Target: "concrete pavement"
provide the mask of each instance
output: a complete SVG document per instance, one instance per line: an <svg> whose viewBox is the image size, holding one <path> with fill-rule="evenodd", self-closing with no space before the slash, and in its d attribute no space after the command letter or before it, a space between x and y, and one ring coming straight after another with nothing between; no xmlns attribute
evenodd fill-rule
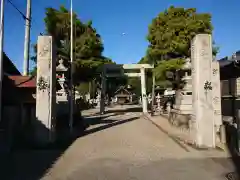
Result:
<svg viewBox="0 0 240 180"><path fill-rule="evenodd" d="M225 179L225 174L234 171L233 166L227 157L215 156L213 152L208 155L201 152L182 145L174 141L169 136L162 132L155 126L141 116L141 113L131 112L126 113L120 112L114 113L113 111L105 115L100 120L98 117L86 119L90 125L85 136L76 140L51 167L42 179L51 180L59 179L80 180L128 180L132 179L141 180L182 180L191 179L200 180L205 179L218 180Z"/></svg>
<svg viewBox="0 0 240 180"><path fill-rule="evenodd" d="M225 175L230 172L234 171L234 167L230 159L225 154L215 151L199 151L174 140L170 135L162 131L150 122L142 117L138 106L122 106L108 109L106 114L100 116L96 114L99 110L92 110L84 111L83 114L86 117L85 122L89 125L85 134L66 146L62 147L41 150L37 149L27 149L13 153L11 156L0 159L0 179L7 180L38 180L40 179L49 180L128 180L132 179L139 180L184 180L193 179L200 180L205 179L218 180L225 179Z"/></svg>

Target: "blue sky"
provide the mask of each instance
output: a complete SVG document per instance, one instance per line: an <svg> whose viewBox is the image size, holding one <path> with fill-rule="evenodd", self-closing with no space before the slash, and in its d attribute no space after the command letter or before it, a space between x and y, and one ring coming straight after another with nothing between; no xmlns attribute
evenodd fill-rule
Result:
<svg viewBox="0 0 240 180"><path fill-rule="evenodd" d="M212 21L214 28L214 33L213 37L220 49L219 57L227 56L240 49L240 26L239 22L240 16L240 1L238 0L181 0L167 0L163 1L159 0L123 0L119 1L113 0L73 0L74 6L74 10L83 21L93 20L93 24L104 41L104 55L109 57L118 63L136 63L145 55L147 44L146 37L148 30L148 26L156 15L171 5L189 8L190 7L195 7L200 12L208 12L212 14ZM23 59L24 35L24 20L14 8L5 0L5 15L4 50L22 73ZM39 33L44 31L44 24L43 19L45 15L45 8L50 6L57 8L62 4L69 8L70 3L69 0L32 0L32 15L33 21L31 35L31 44L35 43ZM27 0L11 0L19 9L25 13ZM127 33L123 37L122 33Z"/></svg>

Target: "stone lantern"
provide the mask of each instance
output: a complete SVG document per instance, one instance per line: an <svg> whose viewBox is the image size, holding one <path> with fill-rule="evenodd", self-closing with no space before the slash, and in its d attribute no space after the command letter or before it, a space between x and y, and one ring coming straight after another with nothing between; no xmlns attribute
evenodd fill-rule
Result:
<svg viewBox="0 0 240 180"><path fill-rule="evenodd" d="M158 84L155 88L155 96L157 96L157 94L162 95L164 92L164 88L161 88Z"/></svg>
<svg viewBox="0 0 240 180"><path fill-rule="evenodd" d="M132 85L127 85L127 88L126 88L131 94L129 97L129 101L131 104L133 100L133 96L132 92L133 88Z"/></svg>
<svg viewBox="0 0 240 180"><path fill-rule="evenodd" d="M185 60L185 63L181 69L177 71L176 76L179 85L180 82L181 84L181 85L176 92L175 101L175 103L172 110L171 109L169 119L171 123L177 126L184 126L188 128L189 124L190 117L192 113L192 85L191 66L191 61L189 58Z"/></svg>
<svg viewBox="0 0 240 180"><path fill-rule="evenodd" d="M127 88L128 90L132 90L132 86L130 85L128 85Z"/></svg>
<svg viewBox="0 0 240 180"><path fill-rule="evenodd" d="M56 94L56 96L58 107L57 105L58 115L59 113L63 114L68 113L68 98L69 100L68 91L69 87L68 86L68 82L67 78L68 72L68 68L64 66L63 61L64 63L63 59L61 59L59 60L59 64L56 68L56 77L58 85L57 87L58 87Z"/></svg>
<svg viewBox="0 0 240 180"><path fill-rule="evenodd" d="M56 68L56 77L58 82L60 86L57 91L57 96L62 96L67 95L67 81L66 77L68 72L68 68L65 67L63 63L63 60L61 59L59 60L59 64Z"/></svg>

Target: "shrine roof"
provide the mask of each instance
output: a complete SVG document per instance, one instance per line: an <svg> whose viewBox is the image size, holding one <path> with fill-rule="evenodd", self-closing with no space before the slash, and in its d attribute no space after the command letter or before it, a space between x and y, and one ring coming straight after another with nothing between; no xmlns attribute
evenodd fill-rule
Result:
<svg viewBox="0 0 240 180"><path fill-rule="evenodd" d="M16 75L12 76L8 76L9 79L13 81L15 86L21 88L36 88L36 77L34 76L27 76Z"/></svg>
<svg viewBox="0 0 240 180"><path fill-rule="evenodd" d="M118 97L128 97L130 95L126 94L118 94L114 96Z"/></svg>
<svg viewBox="0 0 240 180"><path fill-rule="evenodd" d="M235 52L232 56L227 56L218 60L220 67L222 67L230 65L230 64L234 64L235 63L233 62L240 61L240 51Z"/></svg>
<svg viewBox="0 0 240 180"><path fill-rule="evenodd" d="M228 65L233 64L234 60L231 58L225 58L218 60L220 67L223 67Z"/></svg>
<svg viewBox="0 0 240 180"><path fill-rule="evenodd" d="M222 80L226 79L225 80L232 78L235 78L240 77L239 67L240 63L239 64L240 58L240 51L238 51L231 56L227 56L223 58L218 60L220 68L220 79Z"/></svg>
<svg viewBox="0 0 240 180"><path fill-rule="evenodd" d="M120 86L118 90L113 94L115 94L120 93L118 92L123 91L129 95L132 93L128 91L124 86Z"/></svg>

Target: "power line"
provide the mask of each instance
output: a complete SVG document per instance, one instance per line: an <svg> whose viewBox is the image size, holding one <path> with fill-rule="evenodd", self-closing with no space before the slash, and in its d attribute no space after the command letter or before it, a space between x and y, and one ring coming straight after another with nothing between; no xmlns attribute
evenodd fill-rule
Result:
<svg viewBox="0 0 240 180"><path fill-rule="evenodd" d="M31 19L27 18L21 10L19 10L19 9L11 0L7 0L13 7L13 8L19 12L25 21L27 19L29 21L31 21Z"/></svg>
<svg viewBox="0 0 240 180"><path fill-rule="evenodd" d="M35 23L37 22L33 20L35 19L32 18L32 15L30 19L25 16L27 15L24 15L24 14L11 0L7 0L13 8L17 11L18 11L18 12L22 17L24 20L29 20L30 22L30 27L33 31L32 24ZM40 35L43 35L41 32Z"/></svg>
<svg viewBox="0 0 240 180"><path fill-rule="evenodd" d="M28 20L30 23L29 22L30 26L30 29L33 30L33 26L31 26L35 23L36 25L36 22L32 17L31 15L30 19L25 16L27 15L24 15L24 14L11 0L7 0L13 8L17 11L18 11L18 12L22 17L24 20ZM42 33L39 34L42 35Z"/></svg>

